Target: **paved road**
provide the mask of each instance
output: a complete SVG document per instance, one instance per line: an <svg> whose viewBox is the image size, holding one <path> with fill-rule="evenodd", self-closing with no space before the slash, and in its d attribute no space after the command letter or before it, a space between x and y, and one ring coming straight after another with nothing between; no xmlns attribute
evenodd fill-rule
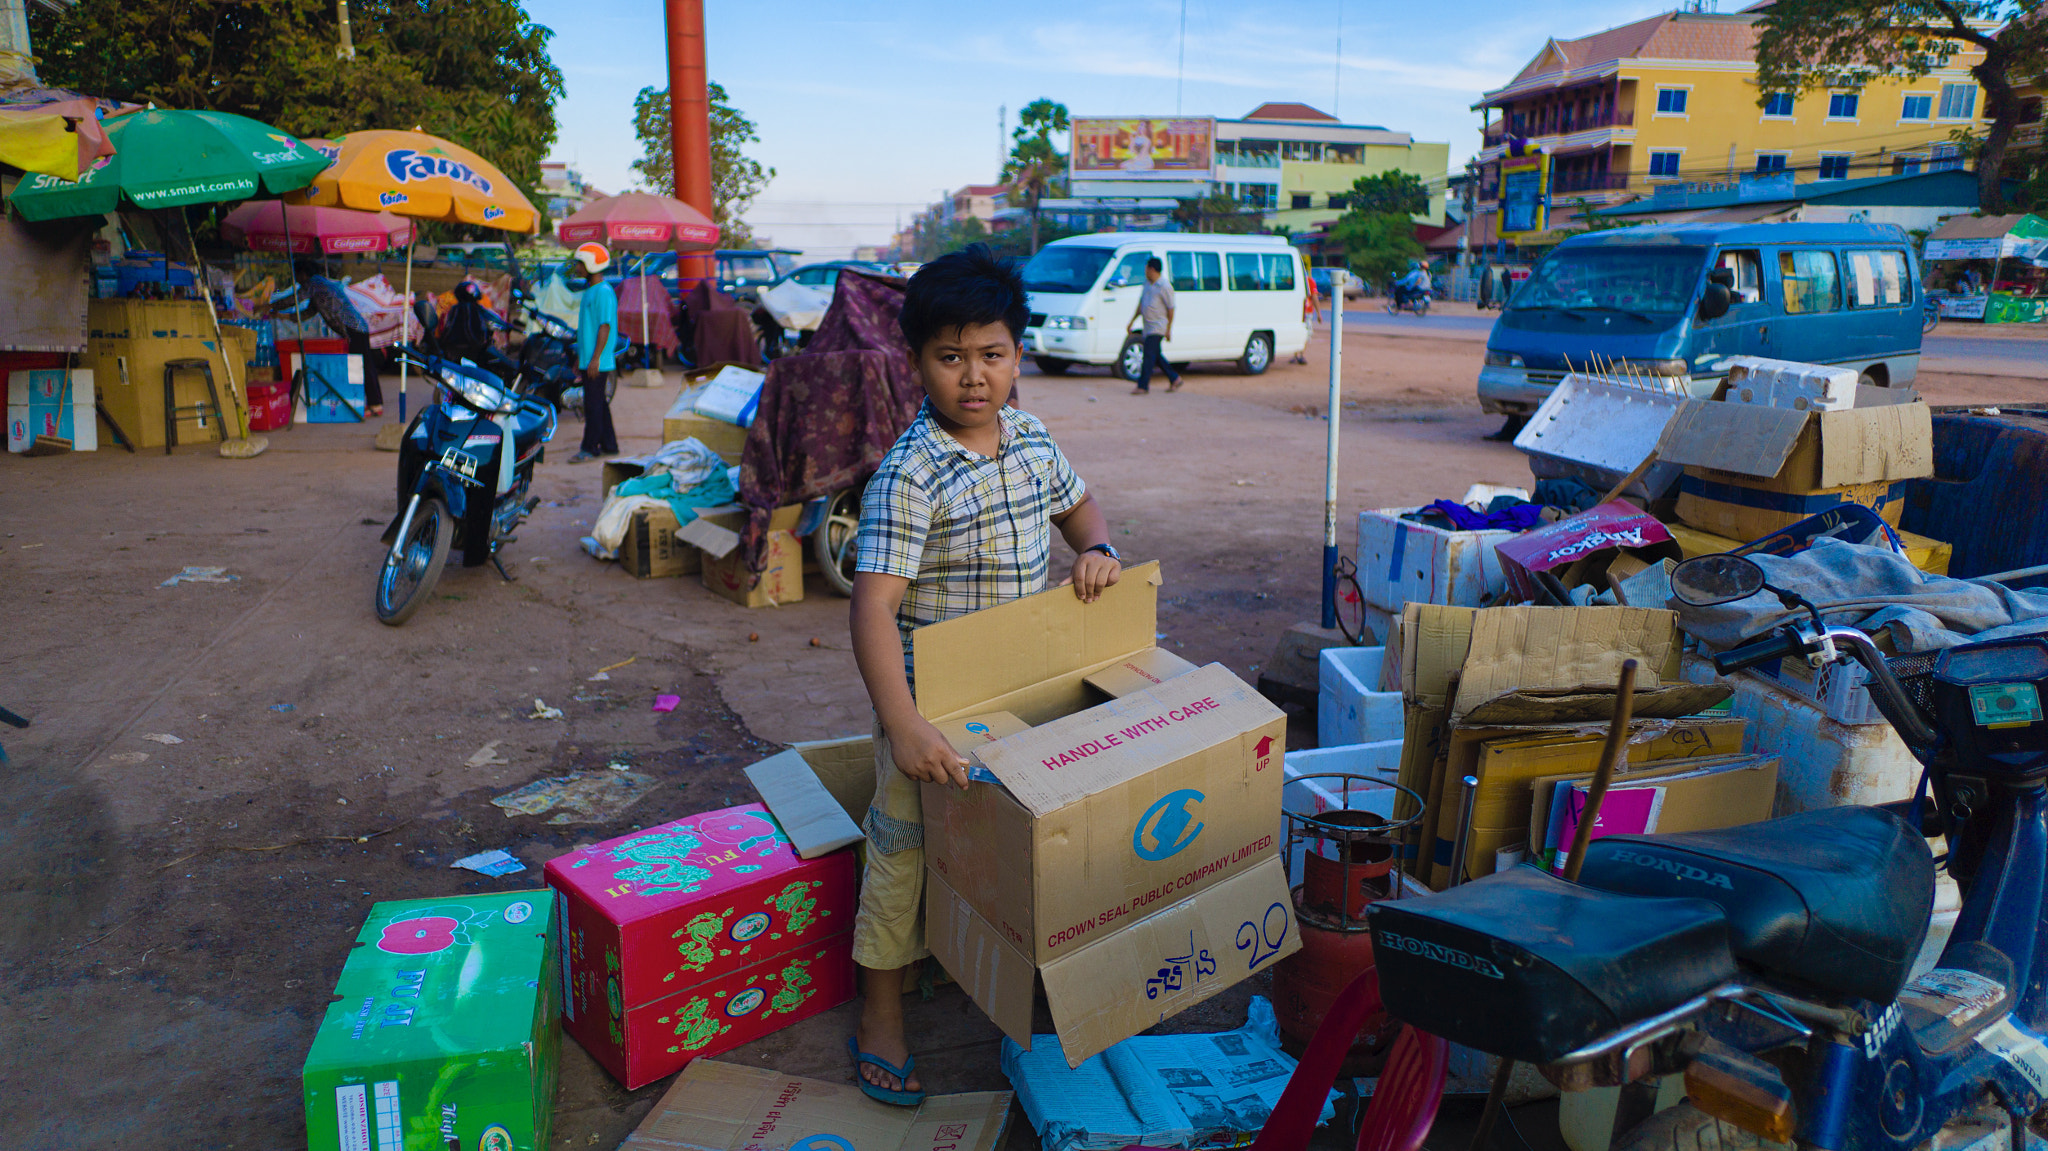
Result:
<svg viewBox="0 0 2048 1151"><path fill-rule="evenodd" d="M2048 379L2048 339L1944 332L1924 338L1922 369L1935 372ZM1378 300L1350 301L1345 316L1348 330L1384 335L1409 336L1481 342L1485 341L1496 317L1462 312L1436 312L1426 317L1387 314Z"/></svg>

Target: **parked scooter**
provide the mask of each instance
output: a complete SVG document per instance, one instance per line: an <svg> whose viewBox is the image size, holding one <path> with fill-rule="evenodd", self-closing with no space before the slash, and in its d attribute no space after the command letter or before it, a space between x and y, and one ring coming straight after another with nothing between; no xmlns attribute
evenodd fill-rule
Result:
<svg viewBox="0 0 2048 1151"><path fill-rule="evenodd" d="M1695 558L1673 571L1673 593L1687 605L1714 606L1769 591L1804 618L1713 659L1722 675L1774 660L1803 658L1816 669L1852 658L1867 670L1872 700L1927 770L1912 801L1817 810L1721 831L1596 838L1586 848L1577 884L1525 865L1420 899L1376 904L1369 915L1387 1009L1417 1027L1507 1059L1533 1062L1562 1089L1625 1085L1615 1124L1618 1149L1753 1148L1764 1140L1829 1151L2026 1147L2048 1094L2048 916L2048 729L2040 700L2048 687L2048 636L2003 637L1888 661L1861 630L1826 626L1812 603L1768 584L1755 562L1726 555ZM1937 868L1943 865L1963 891L1963 909L1935 969L1906 981L1927 933ZM1684 1072L1687 1103L1654 1115L1654 1076ZM1942 835L1948 853L1934 859L1925 836Z"/></svg>
<svg viewBox="0 0 2048 1151"><path fill-rule="evenodd" d="M460 549L463 567L491 563L509 583L511 579L497 553L539 501L528 496L534 470L556 430L557 417L552 404L512 388L488 371L421 353L411 345L399 344L392 352L436 386L441 402L424 407L409 425L400 446L397 492L401 511L381 538L389 548L378 575L373 604L380 622L397 627L411 618L431 595L451 550Z"/></svg>

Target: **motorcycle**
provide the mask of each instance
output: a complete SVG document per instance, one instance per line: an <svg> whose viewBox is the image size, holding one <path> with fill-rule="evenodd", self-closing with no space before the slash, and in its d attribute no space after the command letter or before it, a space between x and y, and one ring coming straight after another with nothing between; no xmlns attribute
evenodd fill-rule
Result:
<svg viewBox="0 0 2048 1151"><path fill-rule="evenodd" d="M1770 584L1754 561L1725 555L1694 558L1673 571L1673 594L1686 605L1713 606L1772 591L1796 621L1713 658L1722 675L1777 659L1803 659L1816 669L1853 658L1868 672L1872 700L1925 769L1914 798L1892 804L1821 809L1721 831L1598 837L1586 847L1576 883L1525 865L1419 899L1376 904L1368 916L1387 1010L1416 1027L1506 1059L1532 1062L1561 1089L1622 1086L1614 1129L1617 1149L1750 1148L1767 1141L1826 1151L2023 1147L2048 1095L2048 731L2040 701L2048 685L2048 637L2001 638L1888 660L1861 630L1824 624L1816 605ZM1938 864L1960 885L1963 908L1936 967L1907 981L1928 930ZM1683 1072L1687 1102L1655 1113L1656 1077ZM1947 854L1936 860L1924 836L1942 836Z"/></svg>
<svg viewBox="0 0 2048 1151"><path fill-rule="evenodd" d="M1431 303L1431 292L1408 288L1395 283L1390 286L1384 306L1388 314L1398 314L1404 310L1419 316L1427 316Z"/></svg>
<svg viewBox="0 0 2048 1151"><path fill-rule="evenodd" d="M379 621L395 627L408 621L431 595L451 551L460 549L463 567L492 563L505 581L512 581L497 553L539 502L529 494L534 471L557 428L556 409L542 399L512 387L488 371L422 353L412 345L399 344L392 352L435 386L441 402L424 407L411 421L400 444L397 492L401 510L382 536L387 552L376 582L374 605Z"/></svg>

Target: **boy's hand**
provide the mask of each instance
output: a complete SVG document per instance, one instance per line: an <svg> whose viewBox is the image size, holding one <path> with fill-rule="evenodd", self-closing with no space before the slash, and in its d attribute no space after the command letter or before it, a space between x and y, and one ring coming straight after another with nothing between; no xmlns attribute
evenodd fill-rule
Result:
<svg viewBox="0 0 2048 1151"><path fill-rule="evenodd" d="M1100 552L1088 551L1077 557L1070 578L1065 582L1072 585L1078 598L1085 603L1092 603L1099 597L1102 591L1118 582L1121 571L1120 562Z"/></svg>
<svg viewBox="0 0 2048 1151"><path fill-rule="evenodd" d="M951 784L965 789L969 782L966 770L968 763L933 725L921 717L914 717L897 728L888 730L892 756L899 771L912 779L937 784Z"/></svg>

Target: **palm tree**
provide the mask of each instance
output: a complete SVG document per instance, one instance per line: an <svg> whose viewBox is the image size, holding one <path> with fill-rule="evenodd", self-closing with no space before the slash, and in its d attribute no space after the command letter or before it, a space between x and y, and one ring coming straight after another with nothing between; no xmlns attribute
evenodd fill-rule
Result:
<svg viewBox="0 0 2048 1151"><path fill-rule="evenodd" d="M1031 213L1030 252L1035 255L1039 246L1040 203L1064 178L1068 158L1056 149L1052 133L1068 131L1070 122L1066 106L1041 97L1020 110L1019 125L1012 133L1015 143L1003 172L1003 181L1014 191L1022 194Z"/></svg>

